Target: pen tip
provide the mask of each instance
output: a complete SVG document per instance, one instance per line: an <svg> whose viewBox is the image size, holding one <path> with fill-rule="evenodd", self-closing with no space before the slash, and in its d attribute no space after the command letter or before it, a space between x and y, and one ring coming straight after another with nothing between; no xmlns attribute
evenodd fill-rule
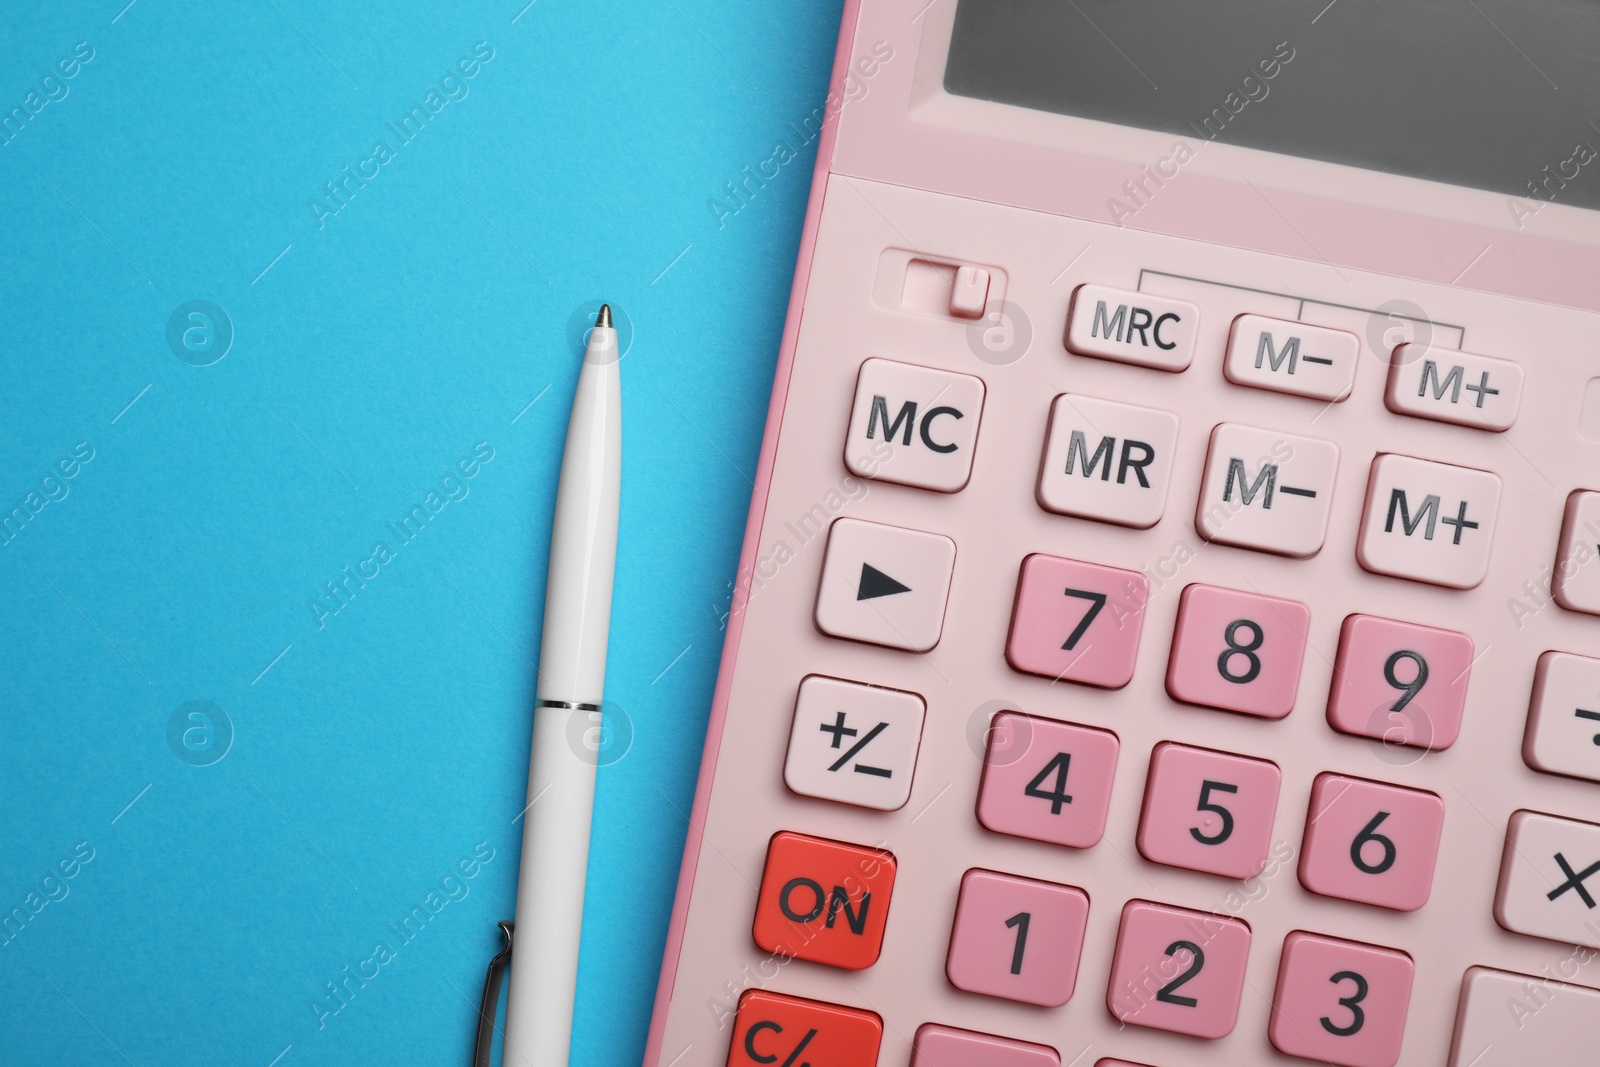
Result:
<svg viewBox="0 0 1600 1067"><path fill-rule="evenodd" d="M612 327L612 322L611 310L608 304L602 304L597 317L596 327Z"/></svg>

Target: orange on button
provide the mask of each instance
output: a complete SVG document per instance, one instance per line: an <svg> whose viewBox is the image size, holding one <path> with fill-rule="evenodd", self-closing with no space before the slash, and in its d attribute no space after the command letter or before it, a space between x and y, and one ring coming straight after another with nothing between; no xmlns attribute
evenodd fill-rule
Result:
<svg viewBox="0 0 1600 1067"><path fill-rule="evenodd" d="M766 1067L773 1064L794 1067L875 1067L883 1030L880 1017L871 1012L751 989L740 998L727 1067Z"/></svg>
<svg viewBox="0 0 1600 1067"><path fill-rule="evenodd" d="M782 831L770 840L753 927L754 940L765 951L853 970L869 968L879 956L896 870L895 856L885 851Z"/></svg>

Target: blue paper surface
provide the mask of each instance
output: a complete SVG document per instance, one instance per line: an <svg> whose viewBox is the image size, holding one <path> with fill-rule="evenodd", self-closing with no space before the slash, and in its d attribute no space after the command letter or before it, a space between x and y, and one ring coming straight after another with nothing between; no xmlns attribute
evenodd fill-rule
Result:
<svg viewBox="0 0 1600 1067"><path fill-rule="evenodd" d="M802 0L736 5L701 0L313 3L302 0L115 0L28 6L8 13L0 47L0 381L0 674L5 684L0 771L0 1062L26 1064L465 1064L483 971L513 906L550 519L583 311L608 298L634 329L624 368L624 496L607 695L620 725L599 775L573 1063L634 1064L643 1050L814 157L804 123L823 102L841 5ZM781 143L797 155L768 180L747 177Z"/></svg>

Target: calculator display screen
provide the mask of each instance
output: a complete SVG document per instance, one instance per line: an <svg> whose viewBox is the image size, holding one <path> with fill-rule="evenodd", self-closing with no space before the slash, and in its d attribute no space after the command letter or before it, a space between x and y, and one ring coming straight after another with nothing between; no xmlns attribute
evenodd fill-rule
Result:
<svg viewBox="0 0 1600 1067"><path fill-rule="evenodd" d="M1588 208L1600 208L1600 0L1172 0L961 0L955 18L944 86L952 94L1170 133L1196 148L1208 140L1503 193Z"/></svg>

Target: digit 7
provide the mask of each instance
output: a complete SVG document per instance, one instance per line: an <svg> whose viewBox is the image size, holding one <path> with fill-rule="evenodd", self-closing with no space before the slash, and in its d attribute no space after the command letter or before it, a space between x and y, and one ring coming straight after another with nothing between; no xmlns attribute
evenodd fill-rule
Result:
<svg viewBox="0 0 1600 1067"><path fill-rule="evenodd" d="M1070 588L1066 588L1064 592L1066 596L1090 601L1089 609L1071 632L1064 644L1060 647L1064 650L1073 650L1107 602L1107 597L1105 593Z"/></svg>

